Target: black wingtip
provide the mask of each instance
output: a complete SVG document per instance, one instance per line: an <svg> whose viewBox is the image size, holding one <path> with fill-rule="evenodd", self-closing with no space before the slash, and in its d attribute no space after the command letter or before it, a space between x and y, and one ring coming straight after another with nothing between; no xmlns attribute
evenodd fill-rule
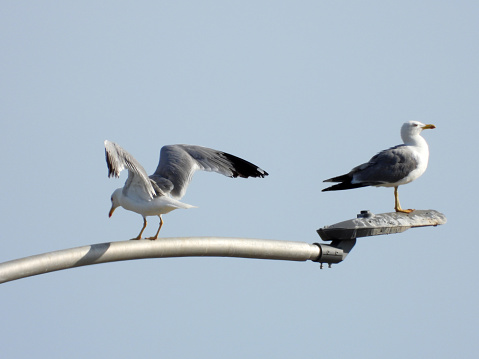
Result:
<svg viewBox="0 0 479 359"><path fill-rule="evenodd" d="M350 175L349 174L346 174L342 175L327 179L322 182L345 182L350 183L351 179L352 179Z"/></svg>
<svg viewBox="0 0 479 359"><path fill-rule="evenodd" d="M223 153L223 156L227 158L230 162L232 166L233 175L231 176L235 178L238 177L246 178L251 177L258 178L263 178L269 175L266 171L251 163L238 157L227 153Z"/></svg>
<svg viewBox="0 0 479 359"><path fill-rule="evenodd" d="M108 151L106 147L105 150L105 156L107 164L108 170L108 176L109 178L114 177L119 177L119 173L116 172L118 171L115 171L113 163Z"/></svg>
<svg viewBox="0 0 479 359"><path fill-rule="evenodd" d="M107 149L105 147L105 157L107 165L108 171L108 177L112 177L113 175L112 164L109 157Z"/></svg>
<svg viewBox="0 0 479 359"><path fill-rule="evenodd" d="M345 183L340 183L329 187L322 190L322 192L331 191L345 190L358 188L365 187L369 186L369 184L363 184L359 183L353 184L349 182L343 182Z"/></svg>

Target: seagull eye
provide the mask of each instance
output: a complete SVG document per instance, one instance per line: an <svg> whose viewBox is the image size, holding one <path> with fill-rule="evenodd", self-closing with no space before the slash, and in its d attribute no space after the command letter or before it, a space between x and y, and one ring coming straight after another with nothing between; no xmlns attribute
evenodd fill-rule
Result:
<svg viewBox="0 0 479 359"><path fill-rule="evenodd" d="M413 124L414 128L415 127L419 126L417 124Z"/></svg>

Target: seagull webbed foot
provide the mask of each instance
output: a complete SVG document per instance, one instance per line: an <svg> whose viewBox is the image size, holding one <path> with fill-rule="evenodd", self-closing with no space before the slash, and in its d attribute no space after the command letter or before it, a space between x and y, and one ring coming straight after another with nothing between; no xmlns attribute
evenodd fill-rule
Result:
<svg viewBox="0 0 479 359"><path fill-rule="evenodd" d="M144 220L143 226L140 232L136 238L132 238L131 240L139 240L143 239L141 237L147 225L147 222L146 217L143 217L143 222Z"/></svg>
<svg viewBox="0 0 479 359"><path fill-rule="evenodd" d="M410 213L414 211L414 209L402 209L399 201L398 194L398 186L394 187L395 205L395 210L396 212L405 213Z"/></svg>
<svg viewBox="0 0 479 359"><path fill-rule="evenodd" d="M408 209L396 208L396 210L395 208L396 212L405 213L410 213L414 211L416 209Z"/></svg>
<svg viewBox="0 0 479 359"><path fill-rule="evenodd" d="M163 225L163 221L161 215L158 217L160 218L160 222L159 227L157 231L155 236L146 238L146 239L151 240L157 240L162 226Z"/></svg>

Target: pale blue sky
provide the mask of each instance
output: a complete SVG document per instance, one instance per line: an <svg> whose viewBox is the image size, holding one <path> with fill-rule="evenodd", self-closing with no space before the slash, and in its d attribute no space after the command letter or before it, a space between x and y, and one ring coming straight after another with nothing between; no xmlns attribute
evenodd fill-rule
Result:
<svg viewBox="0 0 479 359"><path fill-rule="evenodd" d="M166 214L161 236L228 236L317 242L317 228L354 217L363 208L379 214L394 209L393 189L371 188L321 194L324 179L344 173L386 147L400 143L399 129L403 121L416 120L437 125L437 130L424 132L432 153L426 175L399 190L403 208L436 209L449 217L446 226L411 230L399 235L361 239L345 262L321 271L318 264L257 260L213 258L185 258L133 261L85 267L33 277L1 285L1 355L10 358L160 357L169 358L294 358L316 356L343 358L474 358L478 351L479 300L476 228L477 192L478 72L479 4L475 1L208 1L2 1L0 5L0 149L2 153L0 262L55 250L131 238L141 227L141 216L120 209L109 219L110 193L125 182L126 174L120 179L108 179L102 142L107 139L121 143L150 173L155 169L161 145L176 143L198 144L226 151L254 162L271 174L265 179L234 180L210 173L197 173L183 201L200 207ZM152 235L157 227L154 219L144 234Z"/></svg>

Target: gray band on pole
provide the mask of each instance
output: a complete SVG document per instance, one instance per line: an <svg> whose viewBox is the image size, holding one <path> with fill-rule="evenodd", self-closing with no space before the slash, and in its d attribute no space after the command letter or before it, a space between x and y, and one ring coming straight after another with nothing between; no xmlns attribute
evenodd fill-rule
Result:
<svg viewBox="0 0 479 359"><path fill-rule="evenodd" d="M298 261L317 260L321 252L317 245L299 242L257 239L209 237L190 237L188 238L163 238L153 241L146 240L103 243L45 253L6 262L0 264L0 283L45 273L82 266L109 262L151 258L183 257L200 256L249 258Z"/></svg>

